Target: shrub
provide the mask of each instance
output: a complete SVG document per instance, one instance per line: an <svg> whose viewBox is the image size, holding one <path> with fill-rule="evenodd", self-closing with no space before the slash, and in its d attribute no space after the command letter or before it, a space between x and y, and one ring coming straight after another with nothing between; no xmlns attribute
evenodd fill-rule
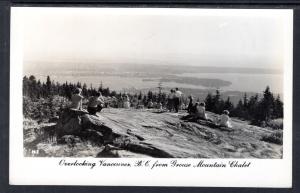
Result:
<svg viewBox="0 0 300 193"><path fill-rule="evenodd" d="M281 145L283 144L283 134L282 130L279 130L273 133L268 135L264 135L261 139L261 140L266 142L273 143Z"/></svg>
<svg viewBox="0 0 300 193"><path fill-rule="evenodd" d="M24 96L23 99L23 114L25 118L29 118L31 119L40 121L47 120L60 114L61 109L66 107L67 106L69 102L66 98L59 96L55 96L47 98L32 99L32 98Z"/></svg>
<svg viewBox="0 0 300 193"><path fill-rule="evenodd" d="M275 119L268 121L266 124L266 126L271 128L277 130L281 129L282 131L283 127L283 119Z"/></svg>

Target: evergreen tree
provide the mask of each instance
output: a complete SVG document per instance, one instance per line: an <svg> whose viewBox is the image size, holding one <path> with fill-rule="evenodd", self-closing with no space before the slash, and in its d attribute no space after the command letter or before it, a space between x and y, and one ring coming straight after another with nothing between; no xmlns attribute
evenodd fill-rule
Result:
<svg viewBox="0 0 300 193"><path fill-rule="evenodd" d="M47 93L47 97L48 96L52 94L52 86L50 76L47 76L46 85L47 92L46 90Z"/></svg>
<svg viewBox="0 0 300 193"><path fill-rule="evenodd" d="M84 83L82 87L82 95L86 97L88 97L88 92L86 83Z"/></svg>
<svg viewBox="0 0 300 193"><path fill-rule="evenodd" d="M144 94L143 101L144 106L147 106L148 102L147 96L145 95Z"/></svg>
<svg viewBox="0 0 300 193"><path fill-rule="evenodd" d="M247 95L247 93L244 93L243 102L243 118L248 120L250 118L249 111L248 106L249 108L249 103Z"/></svg>
<svg viewBox="0 0 300 193"><path fill-rule="evenodd" d="M214 104L218 104L218 103L220 100L220 91L218 90L216 90L216 93L213 98L213 102Z"/></svg>
<svg viewBox="0 0 300 193"><path fill-rule="evenodd" d="M32 75L29 77L29 81L34 82L36 82L36 79L34 75Z"/></svg>
<svg viewBox="0 0 300 193"><path fill-rule="evenodd" d="M110 91L108 87L104 89L102 87L102 91L100 91L103 95L104 96L109 96L110 95Z"/></svg>
<svg viewBox="0 0 300 193"><path fill-rule="evenodd" d="M36 87L37 91L37 98L40 98L42 95L42 85L39 79L37 82L37 89Z"/></svg>
<svg viewBox="0 0 300 193"><path fill-rule="evenodd" d="M78 81L76 85L77 88L82 88L81 83Z"/></svg>
<svg viewBox="0 0 300 193"><path fill-rule="evenodd" d="M249 119L252 120L255 118L255 114L257 114L259 101L258 100L258 94L254 95L256 96L251 96L248 103L248 109Z"/></svg>
<svg viewBox="0 0 300 193"><path fill-rule="evenodd" d="M138 96L138 100L141 100L143 97L143 95L141 91L140 92Z"/></svg>
<svg viewBox="0 0 300 193"><path fill-rule="evenodd" d="M56 89L57 87L56 91L57 93L55 94L62 96L62 87L59 82L56 82Z"/></svg>
<svg viewBox="0 0 300 193"><path fill-rule="evenodd" d="M248 107L248 102L247 93L244 93L243 104L245 111Z"/></svg>
<svg viewBox="0 0 300 193"><path fill-rule="evenodd" d="M265 90L263 95L263 99L261 101L259 105L260 106L259 109L259 120L261 120L263 121L271 119L272 113L273 115L274 105L274 99L273 95L270 90L269 86L267 86Z"/></svg>
<svg viewBox="0 0 300 193"><path fill-rule="evenodd" d="M116 98L117 94L116 91L112 91L110 95L111 96L115 96Z"/></svg>
<svg viewBox="0 0 300 193"><path fill-rule="evenodd" d="M157 102L158 100L157 92L156 94L155 92L152 96L152 100L153 102Z"/></svg>
<svg viewBox="0 0 300 193"><path fill-rule="evenodd" d="M212 111L219 114L220 113L221 113L223 109L221 108L223 108L223 104L225 103L221 102L221 96L219 90L216 90L216 94L214 96L212 100L213 102L213 107Z"/></svg>
<svg viewBox="0 0 300 193"><path fill-rule="evenodd" d="M244 116L244 106L242 100L239 100L239 101L236 107L233 112L233 116L239 117L243 118Z"/></svg>
<svg viewBox="0 0 300 193"><path fill-rule="evenodd" d="M70 99L71 99L72 95L72 86L70 83L69 85L67 81L66 83L65 90L65 96Z"/></svg>
<svg viewBox="0 0 300 193"><path fill-rule="evenodd" d="M234 105L231 103L230 98L231 97L228 97L224 104L224 109L229 110L227 111L232 112L233 108L234 110Z"/></svg>
<svg viewBox="0 0 300 193"><path fill-rule="evenodd" d="M214 106L214 102L211 94L209 92L205 100L206 106L206 110L211 111L213 110Z"/></svg>
<svg viewBox="0 0 300 193"><path fill-rule="evenodd" d="M148 96L148 100L152 100L153 99L153 95L152 91L149 90L147 96Z"/></svg>
<svg viewBox="0 0 300 193"><path fill-rule="evenodd" d="M278 95L274 102L274 106L273 117L276 118L283 118L283 102L281 100L279 95Z"/></svg>
<svg viewBox="0 0 300 193"><path fill-rule="evenodd" d="M29 95L29 91L28 93L29 89L29 80L26 75L25 77L24 75L23 80L23 94L24 96L28 96Z"/></svg>
<svg viewBox="0 0 300 193"><path fill-rule="evenodd" d="M29 97L34 98L36 98L37 94L37 88L36 90L37 86L37 82L35 76L31 75L29 78L28 85L28 93Z"/></svg>

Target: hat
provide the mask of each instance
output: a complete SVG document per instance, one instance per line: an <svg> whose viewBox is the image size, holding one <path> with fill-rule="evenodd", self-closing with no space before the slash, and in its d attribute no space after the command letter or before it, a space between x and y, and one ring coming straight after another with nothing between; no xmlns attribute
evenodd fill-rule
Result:
<svg viewBox="0 0 300 193"><path fill-rule="evenodd" d="M229 115L229 111L228 110L224 110L223 113L224 114Z"/></svg>
<svg viewBox="0 0 300 193"><path fill-rule="evenodd" d="M77 94L81 93L82 89L80 88L76 88L75 91L76 95Z"/></svg>

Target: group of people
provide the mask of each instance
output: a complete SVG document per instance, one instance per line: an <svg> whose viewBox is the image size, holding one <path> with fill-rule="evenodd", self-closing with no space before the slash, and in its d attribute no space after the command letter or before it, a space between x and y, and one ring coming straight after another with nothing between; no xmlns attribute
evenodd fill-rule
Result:
<svg viewBox="0 0 300 193"><path fill-rule="evenodd" d="M161 102L157 102L159 103L155 102L151 101L153 100L149 100L148 105L148 109L152 109L153 108L161 110L163 110L163 106Z"/></svg>
<svg viewBox="0 0 300 193"><path fill-rule="evenodd" d="M120 96L122 97L118 100L115 98L117 104L112 105L118 108L126 108L126 109L130 108L131 105L129 96L127 94L124 96Z"/></svg>
<svg viewBox="0 0 300 193"><path fill-rule="evenodd" d="M228 110L224 110L220 116L215 122L209 119L208 118L205 109L205 103L203 102L199 103L199 102L194 103L193 101L193 97L191 96L190 95L189 100L190 100L187 109L188 112L190 117L197 120L198 119L207 120L213 122L218 126L230 128L232 128L231 120L230 119Z"/></svg>
<svg viewBox="0 0 300 193"><path fill-rule="evenodd" d="M190 117L197 120L199 119L211 121L213 120L208 119L205 108L205 102L194 102L192 96L189 96L189 103L187 107L187 111ZM105 103L103 98L101 92L96 92L93 96L89 98L87 105L87 110L89 114L96 115L96 113L101 111ZM182 102L182 97L183 93L177 88L171 90L168 96L168 109L171 113L174 109L176 113L179 111L180 106ZM77 87L71 99L72 103L71 104L71 108L75 109L82 110L82 102L84 98L81 94L82 90ZM217 126L222 126L230 128L232 127L231 122L229 116L229 111L225 109L216 122ZM122 104L118 104L124 108L130 108L130 100L128 95L125 96L121 101ZM152 103L152 101L149 101L148 108L157 108L161 109L163 108L161 103L157 104Z"/></svg>
<svg viewBox="0 0 300 193"><path fill-rule="evenodd" d="M101 92L96 92L93 96L89 98L87 105L87 111L92 115L96 115L96 113L101 111L104 106L104 100L102 96ZM81 95L82 89L77 87L74 93L71 98L71 107L72 109L81 110L83 109L82 106L83 101L84 97Z"/></svg>
<svg viewBox="0 0 300 193"><path fill-rule="evenodd" d="M168 109L170 112L174 110L175 110L176 114L179 111L181 103L182 103L182 97L183 93L177 88L173 89L171 89L169 94L168 97Z"/></svg>

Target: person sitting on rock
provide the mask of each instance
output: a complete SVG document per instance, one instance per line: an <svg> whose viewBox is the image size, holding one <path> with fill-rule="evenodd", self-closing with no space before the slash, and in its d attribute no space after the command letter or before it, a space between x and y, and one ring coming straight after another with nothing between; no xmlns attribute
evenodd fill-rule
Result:
<svg viewBox="0 0 300 193"><path fill-rule="evenodd" d="M128 95L126 94L123 101L123 107L127 109L130 108L130 100Z"/></svg>
<svg viewBox="0 0 300 193"><path fill-rule="evenodd" d="M205 110L205 103L203 102L199 104L199 103L198 101L195 105L193 112L194 111L195 111L194 114L195 114L195 118L200 119L207 120L207 116Z"/></svg>
<svg viewBox="0 0 300 193"><path fill-rule="evenodd" d="M148 107L149 109L153 108L153 103L151 99L148 103Z"/></svg>
<svg viewBox="0 0 300 193"><path fill-rule="evenodd" d="M163 106L161 102L158 103L158 108L159 110L163 110Z"/></svg>
<svg viewBox="0 0 300 193"><path fill-rule="evenodd" d="M76 91L75 89L74 93L71 98L72 103L71 104L71 108L74 109L78 110L82 110L82 99L85 98L81 95L82 89L80 88L76 88Z"/></svg>
<svg viewBox="0 0 300 193"><path fill-rule="evenodd" d="M101 92L97 92L94 96L91 97L88 103L88 107L87 109L89 113L89 114L96 115L96 113L101 111L104 106L104 100L102 96Z"/></svg>
<svg viewBox="0 0 300 193"><path fill-rule="evenodd" d="M223 127L232 128L231 122L229 116L229 112L228 110L224 110L222 114L219 119L219 126Z"/></svg>
<svg viewBox="0 0 300 193"><path fill-rule="evenodd" d="M118 108L123 108L124 106L124 100L122 96L121 96L119 100L118 101Z"/></svg>

